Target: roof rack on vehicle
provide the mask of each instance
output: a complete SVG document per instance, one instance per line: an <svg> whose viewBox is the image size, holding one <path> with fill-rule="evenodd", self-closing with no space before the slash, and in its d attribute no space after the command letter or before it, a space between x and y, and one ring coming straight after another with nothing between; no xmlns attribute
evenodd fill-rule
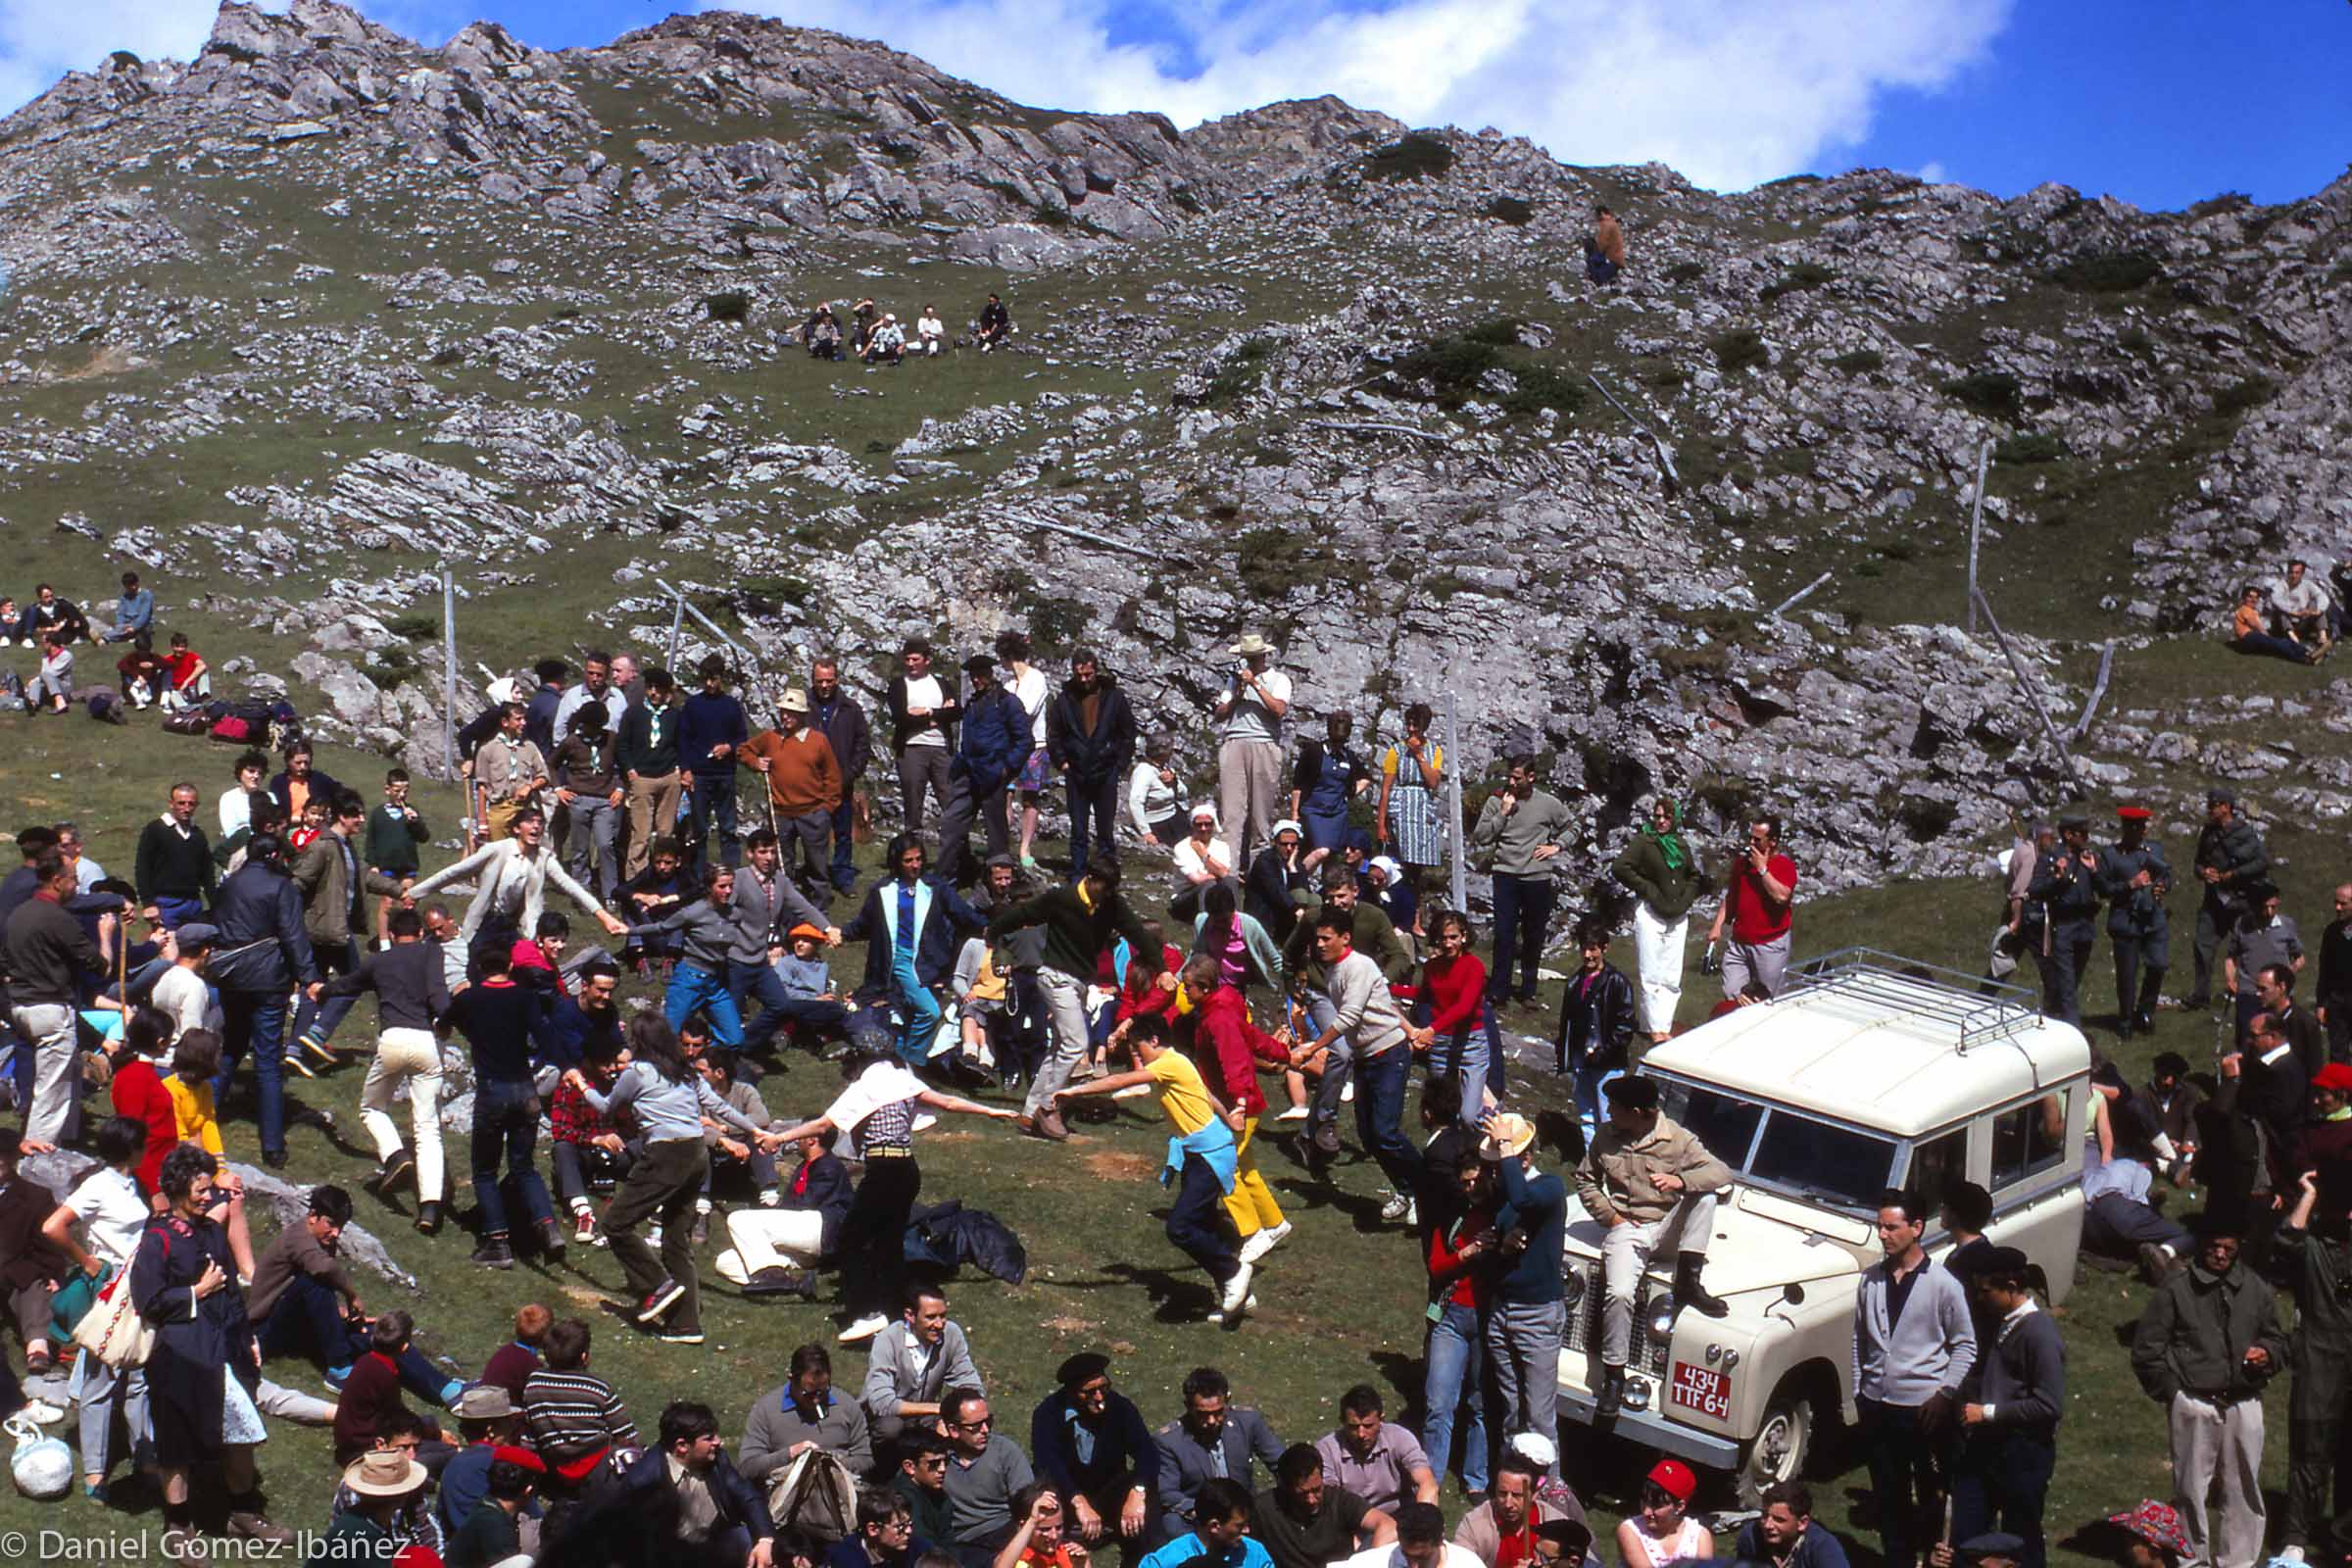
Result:
<svg viewBox="0 0 2352 1568"><path fill-rule="evenodd" d="M1837 950L1790 966L1784 998L1848 999L1947 1023L1955 1029L1958 1053L2013 1036L2037 1024L2041 1017L2037 999L2025 988L1862 947Z"/></svg>

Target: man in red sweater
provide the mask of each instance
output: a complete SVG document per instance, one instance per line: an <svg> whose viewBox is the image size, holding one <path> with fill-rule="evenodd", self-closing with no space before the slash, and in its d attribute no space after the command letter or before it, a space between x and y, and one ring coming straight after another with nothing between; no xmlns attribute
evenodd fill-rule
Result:
<svg viewBox="0 0 2352 1568"><path fill-rule="evenodd" d="M1721 976L1725 998L1736 999L1753 982L1774 996L1781 992L1791 947L1792 900L1798 877L1797 866L1781 848L1779 816L1765 813L1749 823L1747 845L1731 864L1729 879L1709 935L1710 951L1722 940L1728 918L1732 939L1721 955Z"/></svg>
<svg viewBox="0 0 2352 1568"><path fill-rule="evenodd" d="M1241 1108L1246 1119L1237 1137L1236 1184L1224 1201L1242 1243L1240 1256L1244 1263L1253 1263L1286 1239L1292 1230L1256 1165L1251 1141L1266 1104L1256 1081L1257 1062L1288 1065L1287 1043L1258 1029L1250 1019L1241 991L1223 983L1221 959L1205 953L1189 959L1182 971L1182 996L1193 1020L1195 1047L1191 1053L1211 1092L1226 1104Z"/></svg>

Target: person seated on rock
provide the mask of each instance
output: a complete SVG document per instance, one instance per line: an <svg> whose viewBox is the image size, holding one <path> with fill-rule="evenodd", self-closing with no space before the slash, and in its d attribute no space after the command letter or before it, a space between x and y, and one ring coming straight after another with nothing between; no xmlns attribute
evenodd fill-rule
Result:
<svg viewBox="0 0 2352 1568"><path fill-rule="evenodd" d="M747 1479L764 1484L788 1467L804 1448L812 1446L843 1458L855 1476L864 1477L874 1468L871 1438L865 1410L857 1397L834 1391L829 1350L811 1342L795 1348L788 1364L788 1383L760 1397L748 1413L739 1449L739 1467Z"/></svg>
<svg viewBox="0 0 2352 1568"><path fill-rule="evenodd" d="M24 1142L14 1128L0 1130L0 1294L19 1329L24 1348L26 1375L37 1379L51 1373L55 1356L47 1333L52 1320L51 1297L76 1270L68 1252L43 1231L44 1224L60 1205L50 1189L19 1173L18 1165ZM32 1152L47 1152L48 1146L35 1143Z"/></svg>
<svg viewBox="0 0 2352 1568"><path fill-rule="evenodd" d="M2331 600L2326 589L2308 574L2307 563L2299 559L2289 561L2283 577L2270 590L2270 604L2285 634L2306 648L2324 655L2331 645L2330 621Z"/></svg>
<svg viewBox="0 0 2352 1568"><path fill-rule="evenodd" d="M305 1217L281 1230L257 1258L247 1300L262 1357L303 1356L321 1368L329 1385L347 1390L358 1364L372 1350L386 1348L370 1337L378 1319L369 1318L341 1260L340 1241L354 1211L350 1196L338 1186L323 1185L312 1190ZM368 1378L406 1387L424 1399L446 1405L464 1386L440 1372L406 1344L405 1330L399 1343L384 1351L390 1368Z"/></svg>
<svg viewBox="0 0 2352 1568"><path fill-rule="evenodd" d="M625 1138L611 1115L594 1107L567 1077L560 1078L549 1100L550 1141L557 1199L572 1214L572 1243L604 1247L591 1200L592 1186L610 1190L630 1173L643 1146ZM627 1058L616 1035L586 1041L581 1070L601 1091L608 1090Z"/></svg>
<svg viewBox="0 0 2352 1568"><path fill-rule="evenodd" d="M698 1247L706 1239L713 1186L718 1179L739 1170L746 1173L761 1204L772 1206L780 1200L775 1157L754 1143L707 1117L704 1121L704 1138L710 1154L701 1197L697 1200L694 1235ZM737 1054L722 1049L708 1049L697 1065L704 1079L720 1099L763 1127L776 1125L756 1085L742 1072Z"/></svg>
<svg viewBox="0 0 2352 1568"><path fill-rule="evenodd" d="M136 708L143 710L169 692L170 662L153 650L151 634L142 631L132 641L132 649L117 662L122 693Z"/></svg>
<svg viewBox="0 0 2352 1568"><path fill-rule="evenodd" d="M854 327L851 346L854 353L862 357L879 320L879 313L874 300L867 298L858 301L854 309Z"/></svg>
<svg viewBox="0 0 2352 1568"><path fill-rule="evenodd" d="M920 351L925 357L936 357L944 351L946 344L946 325L933 305L925 303L917 322L917 332Z"/></svg>
<svg viewBox="0 0 2352 1568"><path fill-rule="evenodd" d="M2276 635L2269 631L2259 585L2247 584L2232 617L2232 629L2228 645L2241 654L2270 656L2299 662L2315 662L2317 650L2307 650L2291 637Z"/></svg>
<svg viewBox="0 0 2352 1568"><path fill-rule="evenodd" d="M832 361L839 361L843 331L829 304L820 304L805 325L804 336L809 357Z"/></svg>
<svg viewBox="0 0 2352 1568"><path fill-rule="evenodd" d="M205 660L192 649L185 634L174 632L170 639L168 661L170 667L168 686L163 696L163 706L167 711L175 711L210 698L209 666Z"/></svg>
<svg viewBox="0 0 2352 1568"><path fill-rule="evenodd" d="M827 933L807 921L799 921L787 933L788 952L771 964L783 988L783 998L776 1007L788 1025L809 1037L840 1041L848 1038L849 1007L840 998L824 954Z"/></svg>
<svg viewBox="0 0 2352 1568"><path fill-rule="evenodd" d="M26 610L24 622L24 636L29 639L44 639L51 630L59 631L69 645L91 639L88 623L82 612L71 602L58 597L50 585L43 582L36 589L35 602Z"/></svg>
<svg viewBox="0 0 2352 1568"><path fill-rule="evenodd" d="M906 336L894 314L885 314L867 341L861 357L866 364L885 362L894 366L903 363L906 347Z"/></svg>
<svg viewBox="0 0 2352 1568"><path fill-rule="evenodd" d="M1003 345L1009 339L1011 328L1008 312L997 294L991 292L979 316L975 340L983 354Z"/></svg>
<svg viewBox="0 0 2352 1568"><path fill-rule="evenodd" d="M645 869L618 890L624 914L632 924L658 924L682 907L695 893L684 869L683 845L673 836L662 836L652 841ZM683 938L671 931L627 938L622 958L640 979L668 979L683 952Z"/></svg>

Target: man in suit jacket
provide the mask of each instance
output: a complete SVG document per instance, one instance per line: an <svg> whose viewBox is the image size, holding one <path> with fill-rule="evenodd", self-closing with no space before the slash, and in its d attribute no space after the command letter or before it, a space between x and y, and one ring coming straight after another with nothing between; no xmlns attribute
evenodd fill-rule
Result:
<svg viewBox="0 0 2352 1568"><path fill-rule="evenodd" d="M713 1412L706 1404L675 1400L662 1411L657 1447L644 1453L622 1476L622 1494L633 1499L664 1489L674 1493L679 1510L679 1535L690 1544L710 1547L746 1561L749 1568L771 1568L775 1530L760 1493L741 1475L723 1452Z"/></svg>
<svg viewBox="0 0 2352 1568"><path fill-rule="evenodd" d="M884 863L894 874L869 890L858 915L842 930L843 940L867 943L861 995L887 1000L900 1010L899 1054L907 1065L923 1064L943 1015L938 992L951 980L962 937L988 923L947 883L926 873L927 853L920 839L910 832L898 835L887 847Z"/></svg>
<svg viewBox="0 0 2352 1568"><path fill-rule="evenodd" d="M373 895L398 898L404 884L366 866L359 853L359 841L368 812L356 794L334 797L330 825L297 856L290 875L304 897L304 926L321 972L344 976L357 971L364 956L363 935L368 927L366 897ZM286 1061L307 1076L313 1075L299 1054L305 1050L331 1063L335 1058L325 1047L356 1001L356 996L340 996L324 1001L306 995L294 1017L297 1046Z"/></svg>
<svg viewBox="0 0 2352 1568"><path fill-rule="evenodd" d="M1229 1406L1230 1387L1225 1373L1205 1365L1189 1373L1183 1386L1185 1416L1158 1429L1155 1435L1161 1461L1158 1478L1159 1536L1171 1541L1195 1528L1191 1518L1201 1484L1212 1478L1228 1479L1254 1494L1252 1460L1264 1464L1270 1478L1285 1447L1257 1409Z"/></svg>
<svg viewBox="0 0 2352 1568"><path fill-rule="evenodd" d="M936 1420L945 1389L967 1388L985 1393L985 1384L974 1362L963 1330L948 1318L948 1300L935 1284L917 1282L908 1289L902 1322L883 1331L871 1343L861 1396L876 1436L893 1442L911 1425Z"/></svg>

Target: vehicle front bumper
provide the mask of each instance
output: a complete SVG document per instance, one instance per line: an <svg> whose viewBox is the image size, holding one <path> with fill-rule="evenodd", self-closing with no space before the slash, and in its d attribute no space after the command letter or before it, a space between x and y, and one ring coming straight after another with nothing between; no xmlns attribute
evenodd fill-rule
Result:
<svg viewBox="0 0 2352 1568"><path fill-rule="evenodd" d="M1725 1471L1739 1467L1741 1446L1731 1439L1690 1429L1659 1415L1654 1409L1624 1410L1603 1424L1594 1420L1595 1399L1592 1395L1562 1387L1557 1394L1557 1414L1603 1432L1635 1441L1694 1463Z"/></svg>

